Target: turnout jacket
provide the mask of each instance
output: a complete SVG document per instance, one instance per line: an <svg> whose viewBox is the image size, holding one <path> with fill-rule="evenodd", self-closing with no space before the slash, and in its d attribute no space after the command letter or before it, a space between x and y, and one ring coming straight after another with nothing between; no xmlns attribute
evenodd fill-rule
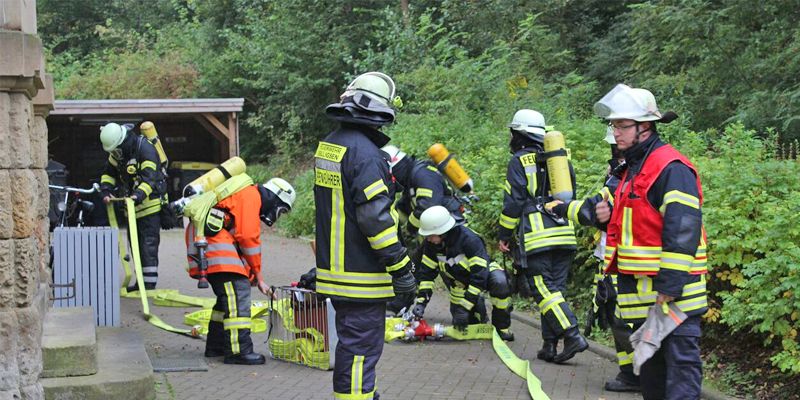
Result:
<svg viewBox="0 0 800 400"><path fill-rule="evenodd" d="M458 220L463 218L460 202L454 197L453 193L447 185L443 176L430 162L415 160L406 177L396 173L395 176L403 187L403 192L400 201L400 210L408 215L408 222L413 228L408 231L416 231L419 227L419 218L426 209L438 205L444 206Z"/></svg>
<svg viewBox="0 0 800 400"><path fill-rule="evenodd" d="M315 182L314 191L316 211L316 231L317 291L322 294L346 300L369 302L385 301L393 297L392 276L402 276L410 270L411 262L406 250L399 241L397 212L393 209L394 191L385 154L378 148L389 140L381 131L362 125L343 123L339 128L332 132L319 144L315 153Z"/></svg>
<svg viewBox="0 0 800 400"><path fill-rule="evenodd" d="M206 255L208 263L207 273L211 274L223 272L236 273L248 277L252 282L261 270L262 261L260 235L261 231L260 209L263 202L257 185L250 185L217 203L214 208L224 211L226 216L224 227L215 235L206 237L208 244ZM193 243L197 228L191 222L186 229L187 252L189 267L189 274L194 278L199 278L200 274L199 266L195 258L198 252Z"/></svg>
<svg viewBox="0 0 800 400"><path fill-rule="evenodd" d="M451 303L458 304L469 310L477 303L480 293L488 289L489 265L491 261L482 239L468 227L461 225L457 225L443 236L442 244L438 245L425 241L422 247L422 265L418 271L419 287L417 301L426 304L431 299L435 277L441 273L444 281L449 285Z"/></svg>
<svg viewBox="0 0 800 400"><path fill-rule="evenodd" d="M605 258L606 273L618 272L618 303L621 315L628 322L642 322L646 317L648 308L654 304L658 293L675 297L676 305L689 316L702 315L707 311L706 282L706 239L702 221L702 191L700 181L694 166L680 153L655 135L625 152L627 170L609 200L612 210L611 219L605 228L608 233ZM594 213L594 205L603 199L599 193L593 199L569 203L567 213L572 220L583 224L600 226Z"/></svg>
<svg viewBox="0 0 800 400"><path fill-rule="evenodd" d="M508 241L515 237L515 231L519 225L522 230L520 245L528 255L555 249L576 249L575 227L571 221L561 224L548 214L542 212L544 204L552 200L546 162L541 147L533 146L515 151L508 165L504 191L503 209L499 218L498 239ZM575 177L571 162L569 166L575 194Z"/></svg>
<svg viewBox="0 0 800 400"><path fill-rule="evenodd" d="M122 151L122 159L116 159L113 154L109 156L108 161L101 177L101 189L105 195L111 194L117 187L122 187L126 193L137 196L135 203L136 219L159 212L161 208L161 199L166 193L166 178L162 170L158 154L152 143L142 136L129 133L125 141L120 147Z"/></svg>

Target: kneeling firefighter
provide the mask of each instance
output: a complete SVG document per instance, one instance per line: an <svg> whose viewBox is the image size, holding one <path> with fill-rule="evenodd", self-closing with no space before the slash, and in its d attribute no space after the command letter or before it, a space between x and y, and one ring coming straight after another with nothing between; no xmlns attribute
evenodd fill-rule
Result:
<svg viewBox="0 0 800 400"><path fill-rule="evenodd" d="M162 223L161 215L162 203L166 203L166 188L165 160L161 159L155 146L146 137L133 133L132 126L109 123L101 127L100 138L103 149L109 153L108 162L102 175L100 187L104 202L108 204L114 195L129 196L134 201L137 233L140 249L144 286L148 290L155 289L158 277L158 253ZM129 291L138 290L139 281Z"/></svg>
<svg viewBox="0 0 800 400"><path fill-rule="evenodd" d="M450 309L455 327L463 330L468 324L485 322L480 315L485 316L485 307L481 293L488 290L493 307L492 312L492 323L503 340L512 341L514 336L510 329L510 304L511 286L508 275L502 267L491 261L482 239L468 227L459 225L447 209L442 206L433 206L421 214L419 234L425 237L422 249L422 261L417 275L420 281L418 293L412 312L415 317L422 319L426 306L431 299L435 277L440 274L450 292Z"/></svg>
<svg viewBox="0 0 800 400"><path fill-rule="evenodd" d="M545 151L548 143L546 136L553 138L553 134L545 132L545 120L541 113L527 108L516 112L509 127L511 135L510 146L513 155L508 165L503 206L498 229L499 247L502 252L510 252L510 243L516 238L518 242L521 272L530 287L541 314L543 347L537 354L537 358L550 362L563 362L588 348L588 344L579 331L576 318L564 296L569 269L575 256L577 245L573 223L559 219L544 210L544 205L564 193L571 199L575 196L574 173L566 158L566 149ZM559 179L568 177L571 186L557 190ZM557 353L557 344L560 339L565 340L562 353ZM562 174L554 174L557 163L550 162L560 160Z"/></svg>
<svg viewBox="0 0 800 400"><path fill-rule="evenodd" d="M253 351L253 345L250 335L250 313L251 303L250 288L253 284L264 294L270 296L272 291L264 281L261 270L261 221L271 227L282 214L290 211L296 197L295 189L283 179L273 178L262 185L255 185L244 173L229 179L229 181L245 178L235 182L242 182L241 188L232 188L227 192L232 193L210 209L203 225L189 224L186 230L187 251L190 275L197 280L207 273L207 278L217 298L210 318L205 353L206 357L224 356L224 363L252 365L265 363L265 357ZM206 251L207 271L200 271L199 252L194 239L199 236L205 236L207 241Z"/></svg>

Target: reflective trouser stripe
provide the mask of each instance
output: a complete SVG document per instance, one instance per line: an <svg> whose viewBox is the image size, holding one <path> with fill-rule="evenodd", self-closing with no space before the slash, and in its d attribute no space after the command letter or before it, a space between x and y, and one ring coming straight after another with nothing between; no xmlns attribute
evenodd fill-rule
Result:
<svg viewBox="0 0 800 400"><path fill-rule="evenodd" d="M224 330L250 329L252 324L251 318L245 317L240 317L238 318L232 318L224 319L223 322Z"/></svg>
<svg viewBox="0 0 800 400"><path fill-rule="evenodd" d="M543 315L552 312L555 316L564 331L572 325L561 307L561 304L566 302L560 292L555 292L544 298L539 304L540 311Z"/></svg>
<svg viewBox="0 0 800 400"><path fill-rule="evenodd" d="M504 298L500 298L490 297L490 301L493 306L494 307L498 309L506 309L509 307L510 303L510 298L508 297Z"/></svg>
<svg viewBox="0 0 800 400"><path fill-rule="evenodd" d="M364 355L355 355L353 361L351 373L351 394L361 394L363 386L363 371Z"/></svg>
<svg viewBox="0 0 800 400"><path fill-rule="evenodd" d="M158 266L147 266L142 268L143 279L145 283L157 283L158 277Z"/></svg>
<svg viewBox="0 0 800 400"><path fill-rule="evenodd" d="M374 389L372 392L368 393L355 394L349 393L350 394L342 393L338 393L334 392L334 399L349 400L370 400L374 398Z"/></svg>
<svg viewBox="0 0 800 400"><path fill-rule="evenodd" d="M633 360L633 353L622 352L618 352L617 355L617 359L619 367L620 366L628 365L632 364Z"/></svg>
<svg viewBox="0 0 800 400"><path fill-rule="evenodd" d="M427 290L425 289L432 290L434 287L434 282L432 281L421 281L419 285L419 289L422 290Z"/></svg>
<svg viewBox="0 0 800 400"><path fill-rule="evenodd" d="M237 299L235 290L234 290L232 282L225 282L224 287L228 302L228 306L229 316L228 320L237 319L238 315L237 304ZM238 337L238 328L231 328L230 331L231 352L234 354L240 354L240 349Z"/></svg>

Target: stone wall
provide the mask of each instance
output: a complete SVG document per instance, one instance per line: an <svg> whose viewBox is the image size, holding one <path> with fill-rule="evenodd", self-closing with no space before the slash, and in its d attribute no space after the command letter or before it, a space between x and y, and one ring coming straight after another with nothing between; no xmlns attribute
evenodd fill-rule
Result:
<svg viewBox="0 0 800 400"><path fill-rule="evenodd" d="M46 217L48 202L47 176L45 170L47 159L47 130L45 119L53 104L52 78L45 74L42 46L36 32L36 0L0 0L0 399L43 399L43 391L38 379L42 369L41 343L42 323L49 296L49 235Z"/></svg>

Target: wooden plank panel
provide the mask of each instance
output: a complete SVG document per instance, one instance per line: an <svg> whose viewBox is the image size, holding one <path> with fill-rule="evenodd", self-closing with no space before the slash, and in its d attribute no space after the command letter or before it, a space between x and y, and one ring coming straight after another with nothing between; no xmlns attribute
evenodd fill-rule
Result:
<svg viewBox="0 0 800 400"><path fill-rule="evenodd" d="M76 228L76 233L80 239L81 248L80 260L78 264L80 273L79 277L76 281L76 289L80 289L80 294L76 293L76 297L80 295L78 305L84 306L89 303L90 289L85 283L87 282L90 273L90 269L92 265L91 260L90 244L92 229Z"/></svg>
<svg viewBox="0 0 800 400"><path fill-rule="evenodd" d="M121 322L120 307L120 293L119 289L120 285L120 271L121 265L119 256L118 237L118 232L110 228L106 228L107 232L106 238L107 244L107 253L109 256L109 262L107 263L111 268L112 274L111 285L111 289L110 293L113 300L112 307L113 311L112 326L119 327Z"/></svg>
<svg viewBox="0 0 800 400"><path fill-rule="evenodd" d="M75 236L73 231L67 228L65 231L67 235L67 278L65 282L66 283L72 282L73 279L75 279L75 260L76 256L75 251ZM68 299L67 304L68 306L72 307L76 306L75 297L71 297L73 298Z"/></svg>

